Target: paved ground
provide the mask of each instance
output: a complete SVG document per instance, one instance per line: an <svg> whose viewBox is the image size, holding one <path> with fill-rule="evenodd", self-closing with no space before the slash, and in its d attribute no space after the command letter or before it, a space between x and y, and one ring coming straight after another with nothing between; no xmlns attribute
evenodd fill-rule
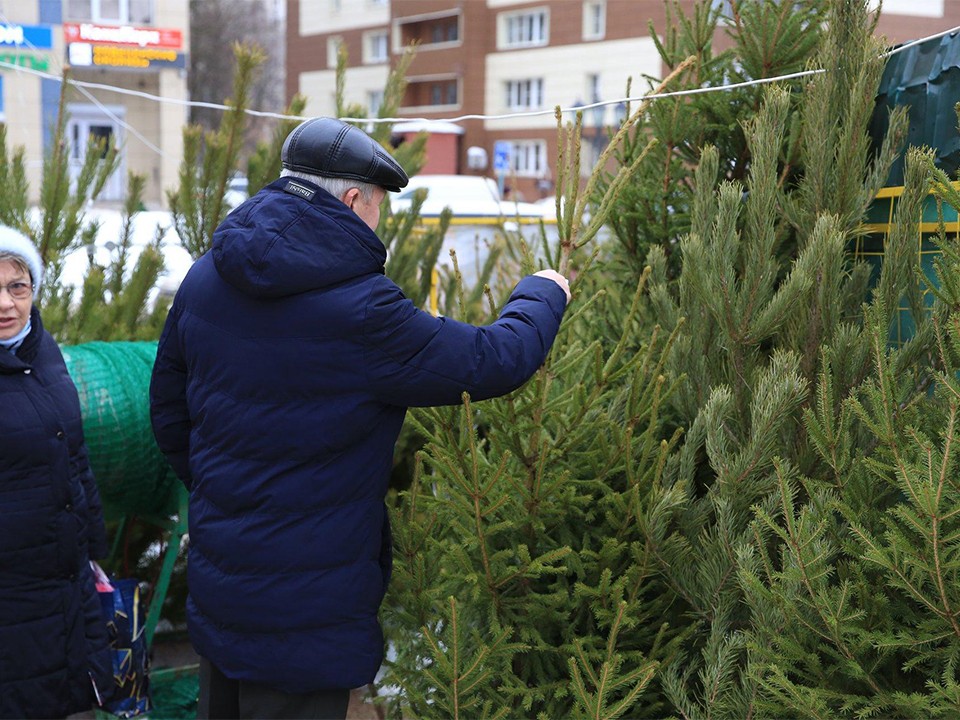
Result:
<svg viewBox="0 0 960 720"><path fill-rule="evenodd" d="M184 637L175 635L167 639L158 634L155 640L152 661L152 667L156 669L167 667L179 667L198 663L199 659L189 642ZM378 708L364 700L366 693L364 689L353 690L347 716L347 720L382 720L382 715L378 714Z"/></svg>
<svg viewBox="0 0 960 720"><path fill-rule="evenodd" d="M184 636L175 634L166 636L159 634L155 637L151 663L152 669L157 670L165 668L177 668L197 664L199 659L189 642ZM371 703L365 701L366 689L353 690L346 720L383 720L383 716L378 708ZM68 720L93 720L96 716L94 711L69 716Z"/></svg>

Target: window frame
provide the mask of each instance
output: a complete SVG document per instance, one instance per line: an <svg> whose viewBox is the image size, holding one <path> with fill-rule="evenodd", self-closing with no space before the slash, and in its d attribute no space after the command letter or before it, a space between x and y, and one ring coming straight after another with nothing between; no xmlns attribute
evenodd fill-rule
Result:
<svg viewBox="0 0 960 720"><path fill-rule="evenodd" d="M549 165L547 161L547 142L543 139L524 139L522 140L506 140L510 145L510 173L516 177L531 178L542 178L549 172ZM528 166L531 157L535 158L533 167ZM524 166L520 168L520 158L524 159Z"/></svg>
<svg viewBox="0 0 960 720"><path fill-rule="evenodd" d="M375 90L366 90L367 102L367 111L370 117L378 117L381 108L385 99L385 95L384 90L380 89Z"/></svg>
<svg viewBox="0 0 960 720"><path fill-rule="evenodd" d="M506 50L541 47L549 45L550 37L550 6L542 6L498 14L498 21L497 46L498 50ZM511 36L515 22L524 23L525 19L533 18L535 16L542 16L540 31L540 37L534 37L534 29L532 24L527 28L521 27L519 31L521 36L526 36L528 29L530 37L521 37L515 40Z"/></svg>
<svg viewBox="0 0 960 720"><path fill-rule="evenodd" d="M389 62L390 56L390 32L386 29L379 29L363 33L363 60L364 64L381 64ZM374 46L377 39L383 40L376 45L382 45L383 55L374 55Z"/></svg>
<svg viewBox="0 0 960 720"><path fill-rule="evenodd" d="M131 0L116 0L118 6L117 17L108 17L103 14L103 0L74 0L66 3L64 17L69 21L75 20L107 25L132 25L136 26L145 25L150 26L156 23L156 0L139 0L146 3L148 19L131 19ZM89 10L78 13L72 8L80 4Z"/></svg>
<svg viewBox="0 0 960 720"><path fill-rule="evenodd" d="M606 0L584 0L583 6L582 29L582 39L586 41L601 40L605 38L606 32ZM599 27L592 27L595 23Z"/></svg>
<svg viewBox="0 0 960 720"><path fill-rule="evenodd" d="M526 78L505 80L505 103L508 110L514 111L537 110L544 109L544 90L545 84L543 76L533 78Z"/></svg>
<svg viewBox="0 0 960 720"><path fill-rule="evenodd" d="M591 72L586 74L586 90L587 104L597 103L601 101L601 94L602 80L600 72Z"/></svg>
<svg viewBox="0 0 960 720"><path fill-rule="evenodd" d="M463 92L463 77L450 73L433 75L413 76L408 78L408 87L412 85L427 85L426 93L430 99L433 95L433 87L436 85L441 87L441 104L437 105L432 104L420 105L404 105L400 108L404 111L426 112L455 109L461 107ZM449 85L454 85L457 99L455 103L447 103L447 90Z"/></svg>
<svg viewBox="0 0 960 720"><path fill-rule="evenodd" d="M326 47L327 65L328 69L336 70L339 52L339 48L344 42L342 35L332 35L327 38L327 49Z"/></svg>
<svg viewBox="0 0 960 720"><path fill-rule="evenodd" d="M462 46L463 12L459 8L441 11L394 18L392 22L392 43L395 48L406 47L404 39L404 30L405 26L431 23L430 35L432 39L432 23L445 24L445 21L453 21L449 24L456 26L456 40L445 39L438 42L421 42L416 49L418 53L447 49Z"/></svg>

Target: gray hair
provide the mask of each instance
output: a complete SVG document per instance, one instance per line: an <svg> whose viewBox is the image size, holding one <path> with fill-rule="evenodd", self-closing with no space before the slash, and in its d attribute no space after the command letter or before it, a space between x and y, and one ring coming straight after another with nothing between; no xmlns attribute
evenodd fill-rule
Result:
<svg viewBox="0 0 960 720"><path fill-rule="evenodd" d="M361 192L365 200L369 201L374 197L374 193L377 186L366 182L346 178L328 177L283 168L279 177L291 177L311 182L340 200L349 189L356 188Z"/></svg>
<svg viewBox="0 0 960 720"><path fill-rule="evenodd" d="M11 262L16 268L25 273L30 277L32 282L35 282L27 260L21 255L12 251L0 250L0 263L5 262Z"/></svg>

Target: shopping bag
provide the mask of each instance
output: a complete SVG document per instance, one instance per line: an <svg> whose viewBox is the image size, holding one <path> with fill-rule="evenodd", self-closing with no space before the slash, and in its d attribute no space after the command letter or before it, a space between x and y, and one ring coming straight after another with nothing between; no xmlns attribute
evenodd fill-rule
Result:
<svg viewBox="0 0 960 720"><path fill-rule="evenodd" d="M113 671L116 687L113 698L104 703L102 709L122 718L131 718L146 714L151 708L149 689L149 659L143 623L145 619L138 581L134 579L110 579L107 583L97 582L97 589L111 644Z"/></svg>

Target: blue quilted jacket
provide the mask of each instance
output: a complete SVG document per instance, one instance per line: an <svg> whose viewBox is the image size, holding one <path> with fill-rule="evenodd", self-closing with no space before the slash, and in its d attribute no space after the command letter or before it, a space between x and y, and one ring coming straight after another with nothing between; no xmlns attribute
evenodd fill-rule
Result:
<svg viewBox="0 0 960 720"><path fill-rule="evenodd" d="M112 657L89 560L105 556L107 544L98 491L88 464L78 396L56 342L44 329L36 307L31 314L32 330L15 355L0 347L0 591L0 718L55 718L90 709L95 699L93 681L104 696L113 692Z"/></svg>
<svg viewBox="0 0 960 720"><path fill-rule="evenodd" d="M565 310L565 294L553 281L535 276L521 280L495 323L480 328L421 312L384 275L385 249L377 237L348 207L324 191L297 179L301 191L285 190L290 180L281 178L262 190L228 216L215 233L212 250L194 264L177 294L160 341L151 386L151 409L155 438L190 491L190 528L188 624L195 649L231 678L259 682L292 694L371 683L383 659L383 640L377 616L390 574L390 532L384 503L394 448L407 407L459 403L464 390L477 400L509 392L524 383L544 361Z"/></svg>

